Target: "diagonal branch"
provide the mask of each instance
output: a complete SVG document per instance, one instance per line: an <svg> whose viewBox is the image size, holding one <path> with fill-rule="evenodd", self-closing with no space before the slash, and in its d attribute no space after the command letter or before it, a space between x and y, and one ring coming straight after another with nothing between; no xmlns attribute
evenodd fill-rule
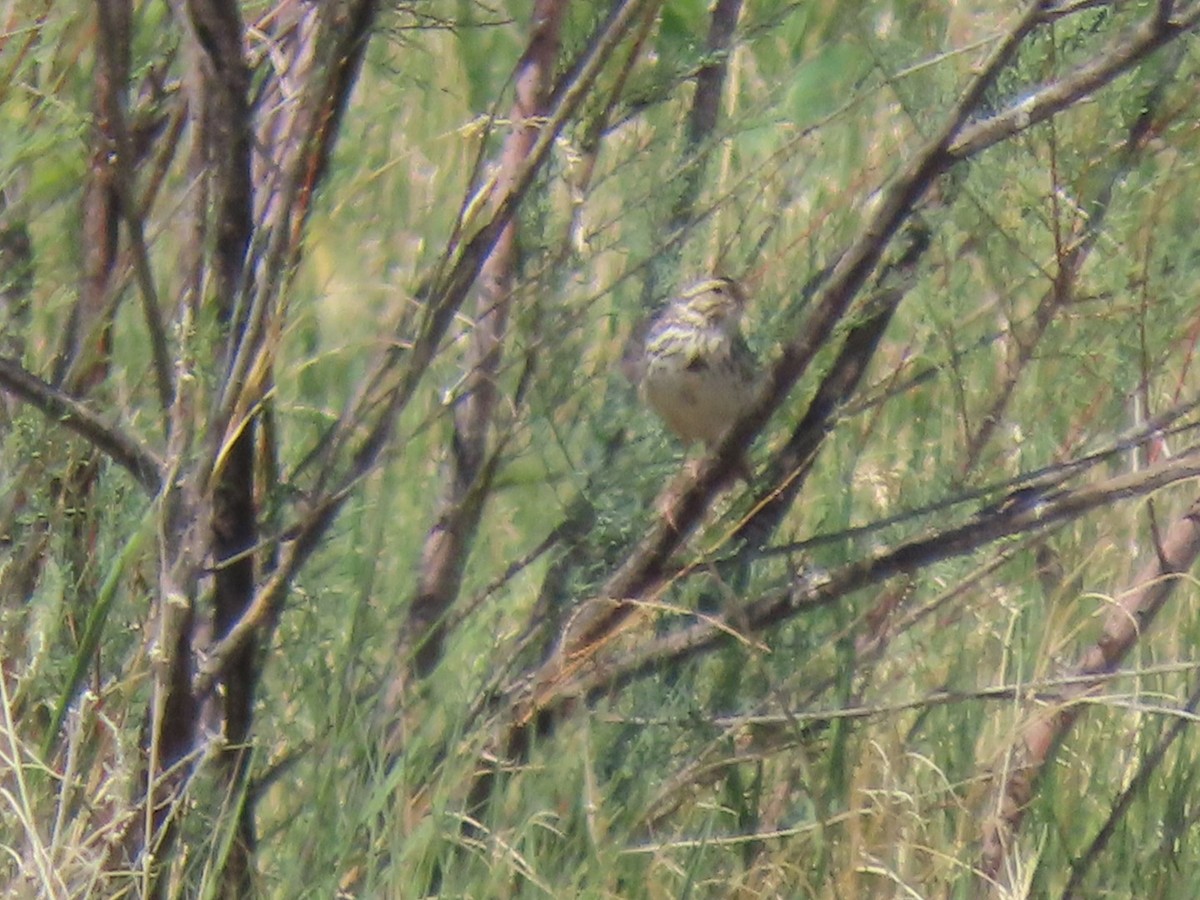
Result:
<svg viewBox="0 0 1200 900"><path fill-rule="evenodd" d="M875 353L883 334L914 280L913 274L930 243L929 232L917 218L909 223L907 246L899 259L881 268L876 287L863 305L864 318L850 329L834 362L819 384L805 413L785 443L773 456L762 488L756 495L752 514L736 529L734 541L754 550L764 547L798 496L825 440L834 427L839 412L854 394Z"/></svg>
<svg viewBox="0 0 1200 900"><path fill-rule="evenodd" d="M1077 701L1096 690L1106 674L1114 671L1151 622L1200 556L1200 500L1196 501L1169 529L1156 549L1156 555L1134 578L1130 586L1108 612L1101 636L1083 655L1069 674L1084 679L1056 697L1054 705L1048 712L1041 703L1030 718L1006 768L999 792L997 815L989 819L984 831L981 867L985 878L998 880L1043 768L1087 706Z"/></svg>
<svg viewBox="0 0 1200 900"><path fill-rule="evenodd" d="M726 435L718 448L674 494L656 525L604 587L603 596L618 600L581 627L562 651L569 656L613 633L634 608L625 600L635 598L656 583L669 556L696 525L717 490L732 477L739 457L805 372L845 314L892 239L933 180L954 162L948 151L965 122L1026 36L1036 27L1044 2L1031 4L1014 28L1006 35L945 120L938 134L921 149L887 186L868 221L847 251L842 255L815 298L814 311L768 372L754 401ZM551 660L544 676L556 680L558 661Z"/></svg>
<svg viewBox="0 0 1200 900"><path fill-rule="evenodd" d="M1162 46L1200 24L1200 7L1172 21L1153 15L1098 58L1036 94L1017 108L1028 115L1010 111L975 125L966 124L1024 39L1042 22L1048 2L1033 2L996 47L936 134L890 182L856 240L840 258L814 299L814 311L769 371L757 397L715 450L672 496L659 521L607 584L602 595L614 600L577 629L564 651L569 656L613 633L633 610L632 600L657 583L670 555L697 524L714 493L732 476L741 450L751 442L804 373L846 312L887 247L934 179L959 162L1065 109L1106 84ZM542 676L555 681L559 661L551 660Z"/></svg>
<svg viewBox="0 0 1200 900"><path fill-rule="evenodd" d="M136 440L103 420L82 403L23 368L17 361L7 357L0 357L0 387L40 410L48 418L83 438L127 471L153 496L159 492L163 476L163 462L152 452Z"/></svg>
<svg viewBox="0 0 1200 900"><path fill-rule="evenodd" d="M492 465L485 464L498 395L497 379L503 355L518 261L518 232L515 218L504 225L480 272L471 348L466 361L466 389L454 407L451 449L440 508L424 542L416 592L401 632L397 658L413 660L414 676L426 676L441 658L446 614L460 593L463 572L497 467L494 455ZM528 44L517 66L512 117L514 128L504 142L496 185L505 193L538 138L538 122L546 113L555 62L559 52L561 26L567 10L564 0L536 0Z"/></svg>
<svg viewBox="0 0 1200 900"><path fill-rule="evenodd" d="M730 621L745 635L776 626L812 609L832 604L852 593L908 571L969 554L990 543L1011 535L1044 531L1117 501L1145 496L1175 483L1200 477L1200 454L1194 451L1168 463L1056 495L1052 500L1012 513L1002 512L976 517L959 526L933 532L875 552L829 573L825 578L776 590L729 612L725 619L704 618L694 625L645 642L619 658L600 663L584 654L563 661L555 679L539 681L531 678L510 687L495 708L514 710L518 724L526 725L536 718L543 720L581 697L594 698L610 695L614 689L695 656L728 640ZM1129 626L1120 636L1125 641L1136 627L1134 618L1126 614ZM1094 661L1088 672L1108 671Z"/></svg>
<svg viewBox="0 0 1200 900"><path fill-rule="evenodd" d="M511 221L538 172L544 166L557 135L584 101L606 62L627 34L629 24L660 0L626 0L588 48L576 82L564 89L507 193L488 222L469 241L447 273L440 275L431 291L431 300L421 332L409 350L389 357L385 369L404 357L409 364L378 406L373 421L364 427L356 412L344 417L337 432L322 439L329 447L337 446L361 427L367 432L351 453L347 470L332 487L313 500L308 511L287 532L291 539L284 547L277 568L260 588L242 618L212 650L197 674L197 692L211 691L215 678L236 652L252 640L257 628L281 601L292 578L310 556L356 487L371 472L390 441L396 424L428 368L452 320L504 227ZM379 372L369 377L382 381L386 372Z"/></svg>
<svg viewBox="0 0 1200 900"><path fill-rule="evenodd" d="M956 160L968 158L1029 128L1048 119L1108 84L1151 53L1200 26L1200 3L1173 19L1151 15L1129 33L1116 41L1109 48L1065 77L1032 93L1016 105L1001 113L964 129L946 150Z"/></svg>
<svg viewBox="0 0 1200 900"><path fill-rule="evenodd" d="M1166 86L1174 80L1185 47L1176 44L1174 55L1143 97L1123 143L1116 152L1116 160L1092 195L1082 200L1079 205L1088 211L1087 217L1079 220L1069 241L1057 251L1058 264L1056 276L1038 304L1029 327L1016 342L1016 360L1010 365L991 402L980 418L980 424L968 438L964 471L974 468L988 442L1000 424L1026 366L1038 351L1040 342L1071 297L1074 283L1099 241L1118 186L1141 160L1148 138L1154 131L1156 117L1161 108Z"/></svg>

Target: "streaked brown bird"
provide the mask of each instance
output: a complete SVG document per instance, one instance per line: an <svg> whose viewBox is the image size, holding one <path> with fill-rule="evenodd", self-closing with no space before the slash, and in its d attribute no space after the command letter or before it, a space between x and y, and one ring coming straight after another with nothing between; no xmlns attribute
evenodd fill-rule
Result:
<svg viewBox="0 0 1200 900"><path fill-rule="evenodd" d="M635 333L622 364L627 375L638 385L644 401L687 446L699 441L711 449L752 399L758 376L758 364L740 331L740 321L746 305L746 295L738 283L724 276L703 279L680 293L644 326L642 333ZM742 462L742 475L748 474L748 467Z"/></svg>

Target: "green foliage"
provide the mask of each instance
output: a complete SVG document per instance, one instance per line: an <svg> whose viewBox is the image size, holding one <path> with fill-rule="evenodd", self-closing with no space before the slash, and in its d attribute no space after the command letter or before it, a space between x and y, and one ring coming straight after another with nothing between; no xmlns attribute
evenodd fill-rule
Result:
<svg viewBox="0 0 1200 900"><path fill-rule="evenodd" d="M500 746L513 709L494 707L590 609L660 518L658 500L684 455L616 370L635 322L693 272L722 268L752 285L749 340L768 361L810 321L816 271L836 261L879 203L878 193L940 125L1011 15L990 5L755 3L743 10L717 131L692 148L684 135L698 68L706 64L710 3L670 0L660 11L623 82L628 40L554 148L517 218L520 249L491 441L500 461L466 559L442 663L391 708L382 699L411 661L404 629L454 444L454 414L466 394L475 309L461 308L379 460L360 481L292 589L264 647L247 782L230 789L213 763L189 786L171 881L178 896L213 896L235 839L239 806L252 804L258 833L254 880L265 897L465 895L471 897L974 896L982 821L997 815L996 790L1037 702L1047 704L1189 497L1180 487L1105 504L1061 524L913 566L754 630L741 617L743 608L865 562L908 540L970 522L1024 474L1100 451L1195 393L1196 59L1168 48L1099 94L957 166L922 213L932 242L857 391L835 414L800 494L765 547L736 558L735 528L754 512L752 484L723 492L601 655L577 663L588 673L718 616L727 632L715 648L636 672L583 697L519 759ZM130 797L156 665L163 514L122 470L33 410L0 405L0 642L5 680L0 752L2 879L28 895L137 895L141 881L99 875L107 824L86 833L63 822ZM263 518L287 523L321 487L313 449L339 420L383 353L411 354L453 241L514 124L505 118L529 26L525 10L459 0L396 9L374 37L287 291L270 395L281 475L262 487ZM1190 709L1200 614L1186 579L1112 679L1093 695L1040 781L1009 863L1032 897L1058 895L1079 866L1083 895L1185 897L1198 859L1196 749L1177 740L1116 822L1106 847L1083 859L1133 775ZM87 16L62 10L29 27L40 35L0 95L0 212L27 216L37 256L25 366L50 381L82 276L79 217L91 135ZM1088 60L1146 12L1135 4L1078 13L1037 31L990 90L981 115L994 114ZM85 402L138 442L164 451L143 316L130 288L115 309L109 372ZM174 166L148 221L153 278L173 304L187 235L173 216L192 190L185 167ZM760 474L804 414L851 328L871 312L859 307L839 325L750 452ZM134 84L159 70L180 78L180 36L167 4L137 7ZM221 386L219 327L205 311L172 345L196 360L196 427ZM1160 448L1150 437L1073 476L1072 487L1145 467ZM601 20L602 4L574 4L564 27L560 78ZM1152 132L1131 149L1124 141L1159 81ZM86 505L75 507L69 479L89 464L98 473ZM470 796L481 771L494 762L504 770L486 803ZM32 858L66 862L62 875L36 874ZM1071 250L1092 240L1092 251L1069 272ZM1166 437L1166 449L1186 450L1188 432ZM578 529L542 547L565 521Z"/></svg>

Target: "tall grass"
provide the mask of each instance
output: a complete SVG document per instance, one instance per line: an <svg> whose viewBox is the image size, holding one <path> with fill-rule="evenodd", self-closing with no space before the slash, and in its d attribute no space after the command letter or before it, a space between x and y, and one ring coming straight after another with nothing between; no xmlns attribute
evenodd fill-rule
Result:
<svg viewBox="0 0 1200 900"><path fill-rule="evenodd" d="M519 215L521 255L491 443L501 455L436 670L413 679L404 628L452 441L452 410L461 397L473 313L460 309L386 446L296 579L263 647L247 782L222 778L218 721L190 754L165 893L217 897L244 803L254 808L254 890L268 897L659 897L1060 896L1070 883L1079 896L1189 897L1197 860L1195 744L1175 724L1194 720L1197 595L1187 574L1113 674L1078 696L1075 666L1195 496L1189 483L1125 491L1046 521L988 508L1041 469L1068 477L1045 492L1092 490L1192 452L1190 412L1158 430L1147 425L1195 392L1195 54L1170 45L1085 101L951 168L918 213L930 240L858 387L832 414L799 496L764 547L740 547L730 535L756 513L754 484L719 492L659 580L635 598L633 611L597 652L563 666L562 681L594 674L603 688L573 699L516 754L506 747L522 686L599 603L605 586L655 523L683 456L616 369L633 324L689 273L719 267L751 285L750 342L768 362L806 326L821 269L837 259L880 203L878 191L929 138L1011 20L984 3L934 13L916 4L747 4L731 51L720 124L698 152L682 135L711 13L700 3L670 2L657 14L624 84L615 60L561 136ZM150 888L149 867L113 867L110 846L137 807L147 708L154 702L162 510L122 470L32 406L0 406L0 691L0 871L14 896L138 896ZM440 259L508 133L509 75L528 38L524 9L432 2L385 11L374 34L286 294L269 397L280 477L260 484L262 520L286 522L316 492L310 451L356 396L379 353L413 347ZM27 224L38 264L18 361L48 381L80 276L76 250L94 38L87 13L13 6L6 46L36 33L1 98L0 225ZM1085 63L1148 14L1138 5L1071 12L1036 31L973 112L980 121ZM150 353L136 301L116 311L108 373L85 403L150 448L161 444ZM994 882L981 876L984 826L1005 816L1014 749L1032 723L1059 712L1064 701L1085 711L1042 769ZM754 602L809 589L911 541L977 522L996 531L969 548L931 555L761 627L746 618ZM775 459L850 332L874 313L865 290L750 450L760 474ZM172 166L147 226L154 276L174 298L188 171ZM705 650L604 682L646 646L718 619L725 634ZM180 31L148 6L138 8L135 71L159 62L177 79ZM198 398L219 388L217 325L207 313L172 345L197 360ZM693 153L713 151L687 224L669 232ZM585 42L600 14L580 3L564 24L563 59ZM582 179L588 128L620 85L591 178ZM96 474L86 509L72 507L69 480L90 465ZM472 792L483 772L496 776L484 804ZM1095 466L1054 470L1098 452Z"/></svg>

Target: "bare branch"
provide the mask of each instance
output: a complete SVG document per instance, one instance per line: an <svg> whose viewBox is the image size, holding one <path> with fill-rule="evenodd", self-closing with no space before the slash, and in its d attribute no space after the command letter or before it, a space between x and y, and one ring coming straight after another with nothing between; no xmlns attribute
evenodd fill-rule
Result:
<svg viewBox="0 0 1200 900"><path fill-rule="evenodd" d="M119 208L129 234L135 275L139 285L143 313L149 336L160 404L164 412L170 409L174 396L173 370L168 340L150 264L143 226L133 188L132 169L135 152L126 122L124 97L125 85L121 85L119 96L115 96L108 109L109 127L115 142L115 158L111 161L113 180L119 202ZM102 0L96 3L100 37L96 45L101 57L106 58L129 40L129 36L114 19L115 4ZM112 73L120 70L120 64L110 60L105 64Z"/></svg>
<svg viewBox="0 0 1200 900"><path fill-rule="evenodd" d="M518 722L524 724L543 717L576 698L608 695L614 688L727 641L728 623L734 623L742 634L751 634L779 624L813 608L834 603L857 590L938 561L969 554L1005 536L1043 531L1119 500L1140 497L1187 479L1200 478L1200 453L1193 452L1168 463L1061 494L1049 501L1017 512L976 517L963 525L935 532L877 552L834 571L823 579L782 589L729 611L722 621L700 621L695 625L646 642L617 660L601 661L588 651L564 660L554 679L530 679L509 688L498 708L519 708ZM599 599L597 605L615 605L615 601ZM578 643L568 638L563 644L574 647ZM638 605L628 602L631 612Z"/></svg>
<svg viewBox="0 0 1200 900"><path fill-rule="evenodd" d="M1165 87L1174 79L1182 54L1177 52L1147 93L1106 176L1091 196L1083 199L1080 204L1089 214L1078 220L1070 239L1058 249L1057 270L1052 283L1039 302L1031 325L1017 341L1017 356L996 392L993 400L981 417L979 427L969 436L964 471L972 469L979 459L985 446L999 425L1027 363L1033 358L1050 325L1073 296L1075 281L1101 236L1117 186L1138 162L1160 106ZM1176 44L1175 51L1184 49Z"/></svg>
<svg viewBox="0 0 1200 900"><path fill-rule="evenodd" d="M1200 704L1200 681L1197 681L1182 708L1178 718L1143 758L1137 770L1115 801L1108 817L1087 848L1071 866L1069 880L1061 896L1066 900L1081 896L1082 883L1091 866L1100 858L1119 824L1138 798L1142 797L1152 779L1161 772L1161 766L1168 750L1180 736L1193 730L1196 723L1195 711ZM1113 673L1099 677L1110 678L1117 673Z"/></svg>
<svg viewBox="0 0 1200 900"><path fill-rule="evenodd" d="M156 455L133 438L107 423L78 400L42 380L22 367L17 360L0 356L0 387L43 412L47 418L77 434L125 469L153 496L160 490L163 474L163 463Z"/></svg>
<svg viewBox="0 0 1200 900"><path fill-rule="evenodd" d="M481 269L464 395L456 403L444 494L434 524L426 536L416 592L400 635L399 659L413 658L417 677L427 675L441 658L445 615L459 594L463 571L497 464L485 465L498 393L497 383L517 266L517 231L515 218L504 226ZM562 0L539 0L534 4L529 42L516 69L514 105L510 116L515 126L505 142L496 184L503 198L537 140L539 119L545 115L566 5Z"/></svg>
<svg viewBox="0 0 1200 900"><path fill-rule="evenodd" d="M770 370L757 398L716 449L681 487L672 490L670 507L605 588L604 595L611 598L635 598L658 581L665 560L695 526L714 492L730 478L743 447L747 446L806 370L848 308L884 250L933 180L957 161L1019 131L965 125L985 94L1026 36L1038 25L1047 2L1029 4L1021 19L999 43L933 139L909 161L885 189L871 217L847 252L841 257L813 302L815 310ZM1134 31L1134 38L1120 43L1076 74L1047 89L1053 100L1035 104L1042 119L1108 82L1166 42L1183 34L1200 20L1200 10L1195 10L1183 21L1166 26L1152 18ZM575 646L563 648L569 655L613 632L630 610L617 602L575 633ZM987 133L988 141L972 136ZM557 678L551 665L546 674Z"/></svg>
<svg viewBox="0 0 1200 900"><path fill-rule="evenodd" d="M913 275L930 242L928 230L915 219L909 226L908 246L898 261L881 269L877 287L864 304L864 318L849 330L835 361L818 386L806 411L783 446L774 454L767 471L764 487L757 491L752 513L737 529L733 540L754 549L763 548L797 497L839 412L856 391L887 327L914 280Z"/></svg>
<svg viewBox="0 0 1200 900"><path fill-rule="evenodd" d="M851 247L841 257L814 301L814 311L768 372L755 400L729 431L715 452L705 459L692 477L673 492L660 520L603 589L604 596L612 598L636 598L657 582L667 558L696 525L715 492L733 475L738 459L815 357L847 310L893 237L931 182L952 163L947 151L962 126L1026 35L1034 29L1044 2L1032 4L998 46L945 121L939 133L918 152L885 189L871 217ZM562 652L571 657L587 644L599 642L618 627L632 609L617 602L576 632ZM557 664L552 660L545 675L557 679Z"/></svg>
<svg viewBox="0 0 1200 900"><path fill-rule="evenodd" d="M367 382L384 382L387 373L403 359L408 365L383 398L363 397L364 405L375 408L374 420L366 427L367 434L349 455L347 470L333 486L312 503L311 511L286 531L295 538L285 549L277 569L259 591L243 619L213 651L198 676L199 689L211 688L211 679L235 648L252 637L251 621L267 616L266 609L281 601L288 584L330 526L358 483L372 471L390 440L401 411L408 405L434 356L445 333L504 226L512 219L537 173L545 163L556 136L579 107L610 56L626 36L629 24L660 0L626 0L588 48L576 81L557 94L558 103L539 131L538 137L513 181L511 189L499 203L493 216L469 241L447 273L443 274L431 289L431 298L418 339L402 353L390 353ZM361 424L359 409L344 416L334 432L321 440L328 447L340 447Z"/></svg>
<svg viewBox="0 0 1200 900"><path fill-rule="evenodd" d="M1036 91L1006 111L966 128L947 148L948 155L956 160L968 158L1041 122L1068 108L1106 85L1159 48L1195 29L1200 25L1200 4L1173 20L1151 15L1127 35L1115 42L1111 47L1063 78Z"/></svg>
<svg viewBox="0 0 1200 900"><path fill-rule="evenodd" d="M1085 652L1070 673L1078 677L1096 676L1054 697L1040 699L1036 713L1032 714L1005 768L995 815L985 825L981 867L985 877L998 880L1043 768L1085 708L1076 701L1097 689L1103 675L1114 671L1163 606L1200 555L1200 499L1169 528L1154 558L1138 573L1108 613L1101 637ZM1184 473L1195 462L1182 460L1157 469L1160 473L1172 468ZM1047 699L1054 702L1050 712L1043 707Z"/></svg>

